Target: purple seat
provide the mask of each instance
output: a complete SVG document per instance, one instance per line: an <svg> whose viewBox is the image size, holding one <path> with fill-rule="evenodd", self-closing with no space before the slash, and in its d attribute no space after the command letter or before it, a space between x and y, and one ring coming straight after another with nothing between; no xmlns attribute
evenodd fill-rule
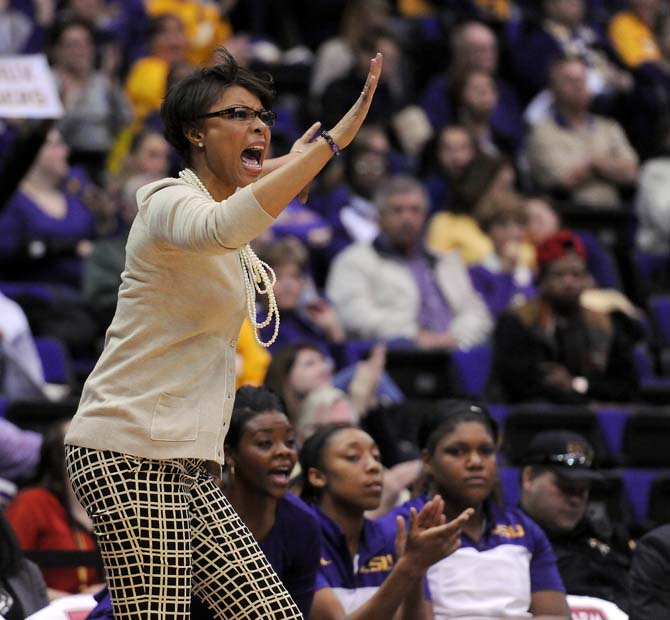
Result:
<svg viewBox="0 0 670 620"><path fill-rule="evenodd" d="M47 383L71 385L71 369L69 356L64 346L59 340L51 338L42 337L33 339L41 360L45 379Z"/></svg>
<svg viewBox="0 0 670 620"><path fill-rule="evenodd" d="M33 282L16 282L2 281L0 284L0 292L6 296L15 300L18 298L25 296L35 297L49 303L54 302L54 294L51 288L48 284Z"/></svg>
<svg viewBox="0 0 670 620"><path fill-rule="evenodd" d="M652 295L649 300L648 303L660 342L661 347L666 348L670 347L670 295Z"/></svg>
<svg viewBox="0 0 670 620"><path fill-rule="evenodd" d="M489 379L492 360L492 347L488 342L468 350L456 350L453 354L454 374L454 378L458 392L473 398L483 398L485 394Z"/></svg>

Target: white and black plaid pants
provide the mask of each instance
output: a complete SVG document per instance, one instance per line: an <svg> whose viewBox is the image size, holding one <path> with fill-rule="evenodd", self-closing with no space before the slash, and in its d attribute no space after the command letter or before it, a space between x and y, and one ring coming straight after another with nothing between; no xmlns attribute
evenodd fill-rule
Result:
<svg viewBox="0 0 670 620"><path fill-rule="evenodd" d="M252 535L204 467L204 461L197 459L145 459L118 453L66 445L66 461L68 473L77 497L92 519L105 568L115 619L189 620L191 593L213 611L217 619L251 619L302 620L302 615L265 557Z"/></svg>

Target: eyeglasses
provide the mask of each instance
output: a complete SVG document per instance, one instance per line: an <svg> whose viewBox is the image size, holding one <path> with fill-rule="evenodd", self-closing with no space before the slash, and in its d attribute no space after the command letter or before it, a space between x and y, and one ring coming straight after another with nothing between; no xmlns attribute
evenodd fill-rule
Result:
<svg viewBox="0 0 670 620"><path fill-rule="evenodd" d="M541 459L537 464L548 464L555 463L570 467L579 466L589 468L592 466L593 460L591 456L579 453L566 453L562 454L554 454L548 455Z"/></svg>
<svg viewBox="0 0 670 620"><path fill-rule="evenodd" d="M276 115L273 111L264 109L258 110L245 106L235 106L229 108L201 115L197 118L206 118L219 117L224 118L229 117L238 122L252 122L258 117L266 126L271 127L275 124Z"/></svg>

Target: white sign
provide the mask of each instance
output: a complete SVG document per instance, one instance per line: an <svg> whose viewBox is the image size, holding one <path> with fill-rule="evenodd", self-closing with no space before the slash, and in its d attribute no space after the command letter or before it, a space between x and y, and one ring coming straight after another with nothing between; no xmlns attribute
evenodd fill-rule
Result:
<svg viewBox="0 0 670 620"><path fill-rule="evenodd" d="M0 118L41 119L59 118L63 116L63 110L53 77L44 54L35 55L7 56L0 56Z"/></svg>

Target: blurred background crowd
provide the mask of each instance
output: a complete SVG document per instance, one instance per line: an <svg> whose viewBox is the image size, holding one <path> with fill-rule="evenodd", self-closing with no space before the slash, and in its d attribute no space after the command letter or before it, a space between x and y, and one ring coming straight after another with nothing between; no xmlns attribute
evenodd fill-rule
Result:
<svg viewBox="0 0 670 620"><path fill-rule="evenodd" d="M589 513L610 545L617 535L626 556L630 540L670 519L670 193L670 5L666 0L0 0L0 56L45 54L64 109L57 120L0 119L0 491L8 502L36 481L52 490L63 506L71 506L63 481L45 483L44 459L56 459L49 437L75 410L79 390L101 351L123 270L126 235L137 212L135 191L153 179L177 175L182 164L163 137L159 107L169 86L208 58L217 46L226 46L240 63L274 76L277 120L272 132L272 156L283 155L314 120L330 128L358 95L370 59L378 49L384 53L384 72L365 126L342 156L333 159L312 185L306 202L295 199L254 249L277 273L276 296L281 316L280 336L268 352L258 346L247 322L238 339L238 385L266 385L281 397L300 444L327 422L359 423L374 438L399 493L417 477L418 426L444 399L465 398L485 403L501 427L500 479L508 502L518 502L521 456L532 435L546 429L571 429L589 439L602 475L593 485ZM75 586L57 580L49 586L57 592L99 582L99 575L78 573ZM93 550L94 540L81 535L72 550ZM76 520L70 507L62 519Z"/></svg>

